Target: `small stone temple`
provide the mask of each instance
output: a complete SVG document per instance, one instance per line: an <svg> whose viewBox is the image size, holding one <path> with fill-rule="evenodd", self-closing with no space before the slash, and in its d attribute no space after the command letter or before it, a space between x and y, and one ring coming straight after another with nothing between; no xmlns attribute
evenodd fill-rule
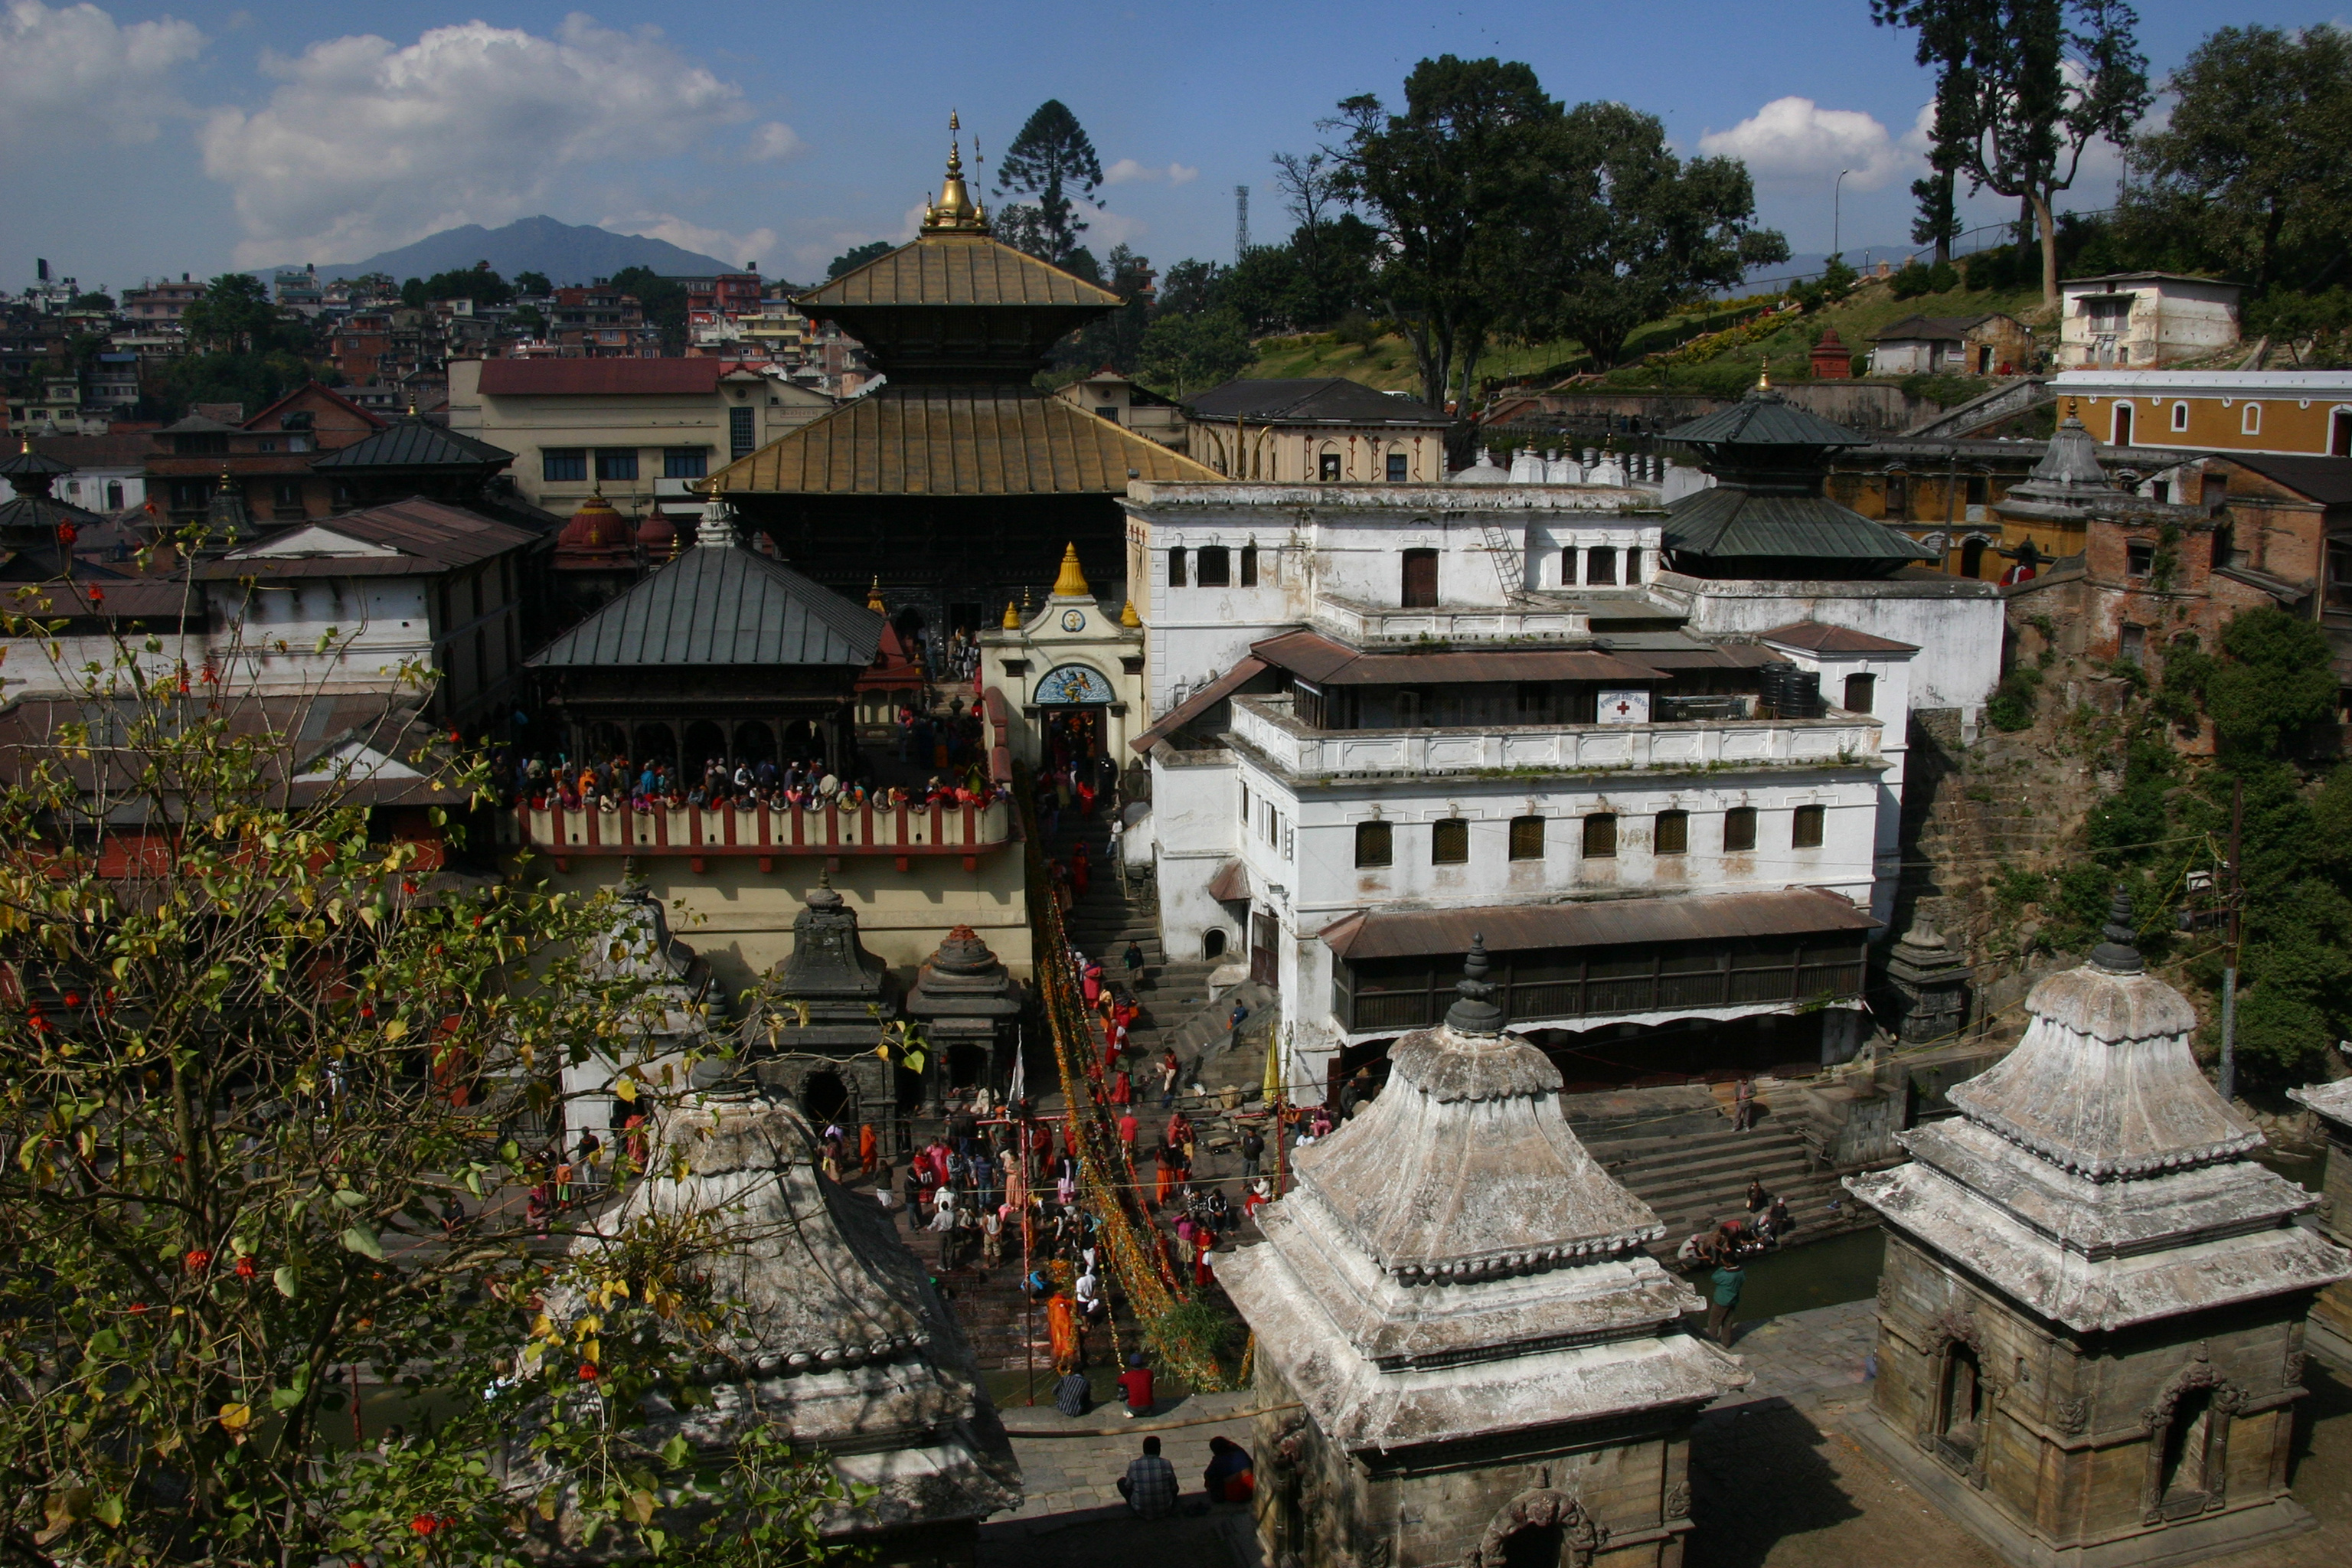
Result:
<svg viewBox="0 0 2352 1568"><path fill-rule="evenodd" d="M886 1152L900 1152L899 1111L912 1109L920 1081L875 1053L884 1039L884 1026L899 1017L899 983L881 958L868 952L860 941L857 916L824 874L793 921L793 952L759 982L740 1035L740 1047L764 1086L791 1095L819 1125L836 1121L854 1134L859 1122L873 1122Z"/></svg>
<svg viewBox="0 0 2352 1568"><path fill-rule="evenodd" d="M831 1544L866 1550L875 1568L949 1568L972 1563L979 1523L991 1513L1017 1507L1023 1496L1018 1462L953 1317L878 1205L820 1175L812 1123L789 1097L738 1078L695 1097L660 1119L649 1175L633 1187L601 1228L616 1235L646 1214L714 1214L719 1237L699 1262L718 1297L737 1303L717 1356L703 1367L710 1400L682 1411L654 1394L638 1440L656 1450L676 1436L713 1455L761 1422L780 1427L796 1447L822 1449L843 1481L875 1490L862 1504L836 1504L819 1521ZM547 1553L558 1561L599 1561L595 1549L559 1540ZM684 1176L671 1176L673 1154L684 1156ZM609 1244L583 1237L583 1250Z"/></svg>
<svg viewBox="0 0 2352 1568"><path fill-rule="evenodd" d="M1922 918L1895 943L1885 966L1899 1041L1907 1046L1947 1043L1958 1037L1966 1022L1970 964Z"/></svg>
<svg viewBox="0 0 2352 1568"><path fill-rule="evenodd" d="M2320 1212L2320 1229L2338 1245L2352 1247L2352 1078L2330 1084L2289 1089L2289 1095L2316 1114L2327 1142L2323 1204ZM2347 1371L2352 1371L2352 1280L2341 1280L2322 1290L2306 1327L2308 1347Z"/></svg>
<svg viewBox="0 0 2352 1568"><path fill-rule="evenodd" d="M1855 1433L1948 1515L2019 1564L2184 1563L2307 1529L2310 1519L2288 1494L2288 1468L2305 1350L2305 1320L2319 1289L2352 1272L2352 1256L2294 1221L2317 1200L2249 1158L2264 1142L2207 1083L2190 1050L2195 1013L2179 992L2145 971L2122 899L2086 964L2046 978L2027 996L2028 1031L2000 1064L1948 1091L1958 1115L1899 1135L1914 1163L1845 1183L1888 1226L1873 1407Z"/></svg>
<svg viewBox="0 0 2352 1568"><path fill-rule="evenodd" d="M1222 1261L1219 1278L1255 1335L1257 1511L1266 1561L1317 1568L1676 1566L1690 1526L1686 1437L1700 1408L1747 1380L1738 1362L1682 1327L1696 1300L1644 1250L1664 1232L1651 1209L1601 1170L1571 1132L1559 1107L1560 1074L1539 1050L1504 1031L1482 942L1474 942L1455 1002L1440 1026L1406 1035L1391 1051L1391 1078L1371 1107L1297 1157L1297 1189L1259 1215L1266 1240Z"/></svg>
<svg viewBox="0 0 2352 1568"><path fill-rule="evenodd" d="M921 967L904 1005L907 1016L920 1023L930 1044L928 1103L935 1110L950 1101L968 1104L976 1087L1003 1082L1009 1073L1023 1005L1021 987L971 926L957 924Z"/></svg>

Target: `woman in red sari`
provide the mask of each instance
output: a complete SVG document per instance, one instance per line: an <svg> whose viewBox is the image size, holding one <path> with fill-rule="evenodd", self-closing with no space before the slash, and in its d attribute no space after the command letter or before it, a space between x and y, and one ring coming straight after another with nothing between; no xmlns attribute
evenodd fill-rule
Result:
<svg viewBox="0 0 2352 1568"><path fill-rule="evenodd" d="M1074 847L1070 868L1071 882L1076 896L1082 899L1087 896L1090 884L1090 861L1087 846L1083 839Z"/></svg>

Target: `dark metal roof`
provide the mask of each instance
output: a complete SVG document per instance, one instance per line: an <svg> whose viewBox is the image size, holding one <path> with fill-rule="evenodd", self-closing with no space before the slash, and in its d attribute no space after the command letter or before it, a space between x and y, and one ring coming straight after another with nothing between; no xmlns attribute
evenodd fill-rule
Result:
<svg viewBox="0 0 2352 1568"><path fill-rule="evenodd" d="M1245 656L1221 678L1199 690L1129 743L1138 753L1148 753L1154 743L1172 733L1219 701L1224 700L1237 691L1247 680L1268 668L1265 661L1254 656Z"/></svg>
<svg viewBox="0 0 2352 1568"><path fill-rule="evenodd" d="M1022 386L983 385L886 386L805 424L719 470L709 482L712 492L866 495L945 495L1123 494L1130 478L1166 482L1216 482L1215 471L1061 398Z"/></svg>
<svg viewBox="0 0 2352 1568"><path fill-rule="evenodd" d="M412 415L353 444L322 454L310 465L318 469L464 468L502 467L513 460L513 453Z"/></svg>
<svg viewBox="0 0 2352 1568"><path fill-rule="evenodd" d="M537 534L454 507L414 497L399 502L306 521L250 547L197 563L196 575L210 580L425 575L470 565L537 542ZM397 552L390 555L340 551L325 538L316 549L300 553L272 553L287 540L312 531Z"/></svg>
<svg viewBox="0 0 2352 1568"><path fill-rule="evenodd" d="M225 423L199 414L192 414L176 422L163 427L155 434L162 435L229 433L242 433L243 426Z"/></svg>
<svg viewBox="0 0 2352 1568"><path fill-rule="evenodd" d="M1734 643L1696 649L1668 649L1650 650L1612 647L1611 651L1622 658L1662 672L1689 669L1730 668L1753 668L1768 663L1778 662L1778 657L1756 644Z"/></svg>
<svg viewBox="0 0 2352 1568"><path fill-rule="evenodd" d="M2352 458L2228 453L2227 459L2263 476L2303 497L2325 506L2352 505Z"/></svg>
<svg viewBox="0 0 2352 1568"><path fill-rule="evenodd" d="M671 562L541 650L527 662L534 668L738 666L844 666L862 669L870 665L878 645L883 618L783 565L740 545L699 544Z"/></svg>
<svg viewBox="0 0 2352 1568"><path fill-rule="evenodd" d="M1662 538L1668 550L1718 559L1788 558L1887 562L1931 559L1933 553L1895 530L1822 496L1752 494L1733 485L1720 485L1685 496L1671 505Z"/></svg>
<svg viewBox="0 0 2352 1568"><path fill-rule="evenodd" d="M1072 306L1114 308L1122 303L1116 294L996 240L981 235L928 234L912 242L795 297L802 310L874 306Z"/></svg>
<svg viewBox="0 0 2352 1568"><path fill-rule="evenodd" d="M1988 321L1998 319L2015 321L2002 312L1986 312L1973 315L1950 317L1931 317L1915 314L1888 324L1869 334L1871 341L1885 342L1894 341L1964 341L1969 331Z"/></svg>
<svg viewBox="0 0 2352 1568"><path fill-rule="evenodd" d="M1918 646L1873 636L1854 629L1809 621L1788 625L1759 634L1764 639L1792 647L1805 647L1820 653L1843 654L1888 654L1918 652Z"/></svg>
<svg viewBox="0 0 2352 1568"><path fill-rule="evenodd" d="M0 458L0 477L14 479L22 476L53 477L75 471L69 465L31 450L28 443L23 443L18 450Z"/></svg>
<svg viewBox="0 0 2352 1568"><path fill-rule="evenodd" d="M1469 952L1475 935L1492 952L1654 943L1869 931L1876 925L1867 910L1823 889L1798 888L1773 891L1429 910L1383 910L1353 914L1321 931L1321 939L1335 954L1350 962L1395 957L1447 955Z"/></svg>
<svg viewBox="0 0 2352 1568"><path fill-rule="evenodd" d="M1190 411L1198 417L1223 420L1245 419L1291 423L1391 424L1444 426L1451 422L1444 412L1410 398L1394 396L1343 377L1247 379L1233 381L1205 391L1190 401Z"/></svg>
<svg viewBox="0 0 2352 1568"><path fill-rule="evenodd" d="M1364 653L1316 632L1298 630L1252 646L1255 656L1314 683L1331 685L1379 685L1563 680L1645 682L1658 679L1654 669L1597 651L1576 649L1513 649L1381 653Z"/></svg>
<svg viewBox="0 0 2352 1568"><path fill-rule="evenodd" d="M1869 438L1790 403L1768 387L1753 388L1738 403L1664 432L1665 439L1704 446L1837 447L1867 446Z"/></svg>

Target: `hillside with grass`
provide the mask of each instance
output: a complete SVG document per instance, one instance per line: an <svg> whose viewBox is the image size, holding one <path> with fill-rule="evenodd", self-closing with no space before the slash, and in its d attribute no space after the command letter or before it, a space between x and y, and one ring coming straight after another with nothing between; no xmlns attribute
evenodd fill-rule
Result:
<svg viewBox="0 0 2352 1568"><path fill-rule="evenodd" d="M1958 289L1898 300L1887 280L1864 283L1844 300L1807 314L1787 312L1777 328L1756 326L1758 303L1709 309L1651 323L1636 332L1627 350L1633 361L1607 374L1601 384L1616 387L1703 392L1728 395L1752 384L1768 358L1778 382L1811 380L1810 353L1814 343L1831 328L1855 356L1867 356L1874 332L1908 315L1962 316L2000 311L2039 327L2043 311L2038 287ZM1322 332L1258 339L1259 359L1244 375L1251 378L1336 376L1419 395L1419 376L1410 347L1400 334ZM1490 384L1549 385L1591 370L1590 359L1572 341L1498 344L1485 354L1479 369ZM1949 405L1981 388L1965 377L1941 377L1916 388ZM1653 353L1674 363L1641 363Z"/></svg>

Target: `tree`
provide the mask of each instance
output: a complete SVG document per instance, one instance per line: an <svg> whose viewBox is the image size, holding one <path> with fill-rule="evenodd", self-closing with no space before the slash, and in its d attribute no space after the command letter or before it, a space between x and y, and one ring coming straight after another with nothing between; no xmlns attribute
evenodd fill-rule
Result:
<svg viewBox="0 0 2352 1568"><path fill-rule="evenodd" d="M116 308L116 302L112 297L105 293L97 291L89 291L76 294L68 302L68 309L77 311L99 311L111 313Z"/></svg>
<svg viewBox="0 0 2352 1568"><path fill-rule="evenodd" d="M2055 309L2059 300L2054 199L2074 184L2085 148L2095 140L2125 141L2151 100L2145 62L2134 37L2137 15L2124 0L1871 0L1874 23L1917 30L1916 61L1937 70L1936 120L1938 163L1969 176L1972 186L2018 199L2029 207L2042 237L2044 305Z"/></svg>
<svg viewBox="0 0 2352 1568"><path fill-rule="evenodd" d="M1382 256L1371 285L1412 348L1427 403L1469 414L1482 350L1506 316L1525 255L1519 227L1538 205L1564 154L1560 107L1544 93L1532 67L1490 58L1468 61L1448 55L1420 61L1406 80L1404 110L1392 114L1372 94L1346 99L1325 128L1342 133L1340 145L1328 149L1334 194L1364 208L1380 235Z"/></svg>
<svg viewBox="0 0 2352 1568"><path fill-rule="evenodd" d="M1167 268L1158 292L1158 314L1196 315L1213 307L1226 270L1213 262L1190 258Z"/></svg>
<svg viewBox="0 0 2352 1568"><path fill-rule="evenodd" d="M401 288L399 281L383 272L372 272L361 275L349 280L351 298L354 304L388 301L398 297Z"/></svg>
<svg viewBox="0 0 2352 1568"><path fill-rule="evenodd" d="M400 302L404 308L422 309L431 302L425 281L422 279L412 277L404 282L400 290Z"/></svg>
<svg viewBox="0 0 2352 1568"><path fill-rule="evenodd" d="M1057 346L1053 357L1054 367L1067 375L1086 373L1107 363L1123 374L1133 374L1139 365L1143 338L1153 315L1155 272L1149 259L1122 243L1111 250L1107 285L1122 301L1118 310L1078 330Z"/></svg>
<svg viewBox="0 0 2352 1568"><path fill-rule="evenodd" d="M996 187L999 195L1023 194L1034 197L1034 227L1024 248L1055 265L1066 265L1088 225L1075 216L1075 203L1080 199L1094 205L1103 176L1095 148L1072 111L1058 100L1048 100L1034 111L1000 160ZM1014 216L1016 228L1024 220Z"/></svg>
<svg viewBox="0 0 2352 1568"><path fill-rule="evenodd" d="M2326 637L2316 625L2277 609L2256 609L2239 613L2224 628L2221 645L2226 660L2207 678L2203 689L2221 749L2270 754L2333 714L2336 689Z"/></svg>
<svg viewBox="0 0 2352 1568"><path fill-rule="evenodd" d="M833 259L827 270L827 279L837 278L888 253L897 247L888 240L877 240L854 247Z"/></svg>
<svg viewBox="0 0 2352 1568"><path fill-rule="evenodd" d="M2342 153L2352 134L2352 38L2332 26L2291 34L2263 26L2228 26L2210 35L2165 84L2176 100L2168 124L2133 142L2125 205L2134 226L2160 232L2195 246L2199 259L2246 279L2262 295L2279 286L2305 289L2336 267L2352 240L2352 176Z"/></svg>
<svg viewBox="0 0 2352 1568"><path fill-rule="evenodd" d="M1935 246L1935 266L1948 267L1952 244L1961 234L1956 202L1956 175L1949 169L1942 169L1911 184L1911 190L1918 208L1910 231L1914 244Z"/></svg>
<svg viewBox="0 0 2352 1568"><path fill-rule="evenodd" d="M0 624L19 651L44 650L68 700L22 708L0 765L0 1540L22 1564L210 1563L232 1568L348 1561L511 1563L540 1510L563 1506L630 1560L660 1554L699 1505L725 1518L752 1503L739 1479L698 1482L698 1467L758 1470L778 1490L772 1444L713 1454L632 1445L648 1394L704 1400L690 1369L725 1346L727 1307L697 1281L693 1260L730 1240L723 1215L635 1222L590 1251L548 1249L596 1226L582 1210L533 1223L521 1194L549 1179L550 1152L520 1124L563 1126L567 1071L601 1062L619 1100L656 1114L674 1099L692 1052L656 1060L651 1035L682 1001L652 986L651 934L610 895L552 896L533 881L438 877L429 850L371 814L369 776L333 761L345 740L396 756L455 802L486 802L487 772L409 724L415 690L388 698L379 720L324 740L313 694L261 691L242 679L269 649L235 644L200 672L169 656L160 637L116 638L107 658L72 669L54 635L75 588L26 589ZM432 1425L411 1442L360 1447L349 1404L362 1366L374 1369L379 1415ZM498 1460L525 1455L577 1488L563 1498L508 1495ZM640 1179L635 1139L617 1139L599 1164L619 1184ZM315 652L351 655L355 628L325 632Z"/></svg>
<svg viewBox="0 0 2352 1568"><path fill-rule="evenodd" d="M628 293L638 300L646 321L659 329L663 349L668 354L683 353L688 329L686 288L678 279L664 277L643 266L634 266L621 270L605 281L611 287Z"/></svg>
<svg viewBox="0 0 2352 1568"><path fill-rule="evenodd" d="M1164 314L1152 321L1142 336L1139 368L1145 381L1179 400L1235 377L1255 362L1255 354L1239 316L1229 309L1216 309L1195 315Z"/></svg>
<svg viewBox="0 0 2352 1568"><path fill-rule="evenodd" d="M428 302L467 298L482 307L506 304L514 297L515 289L490 268L487 260L479 260L470 268L447 270L425 280L422 292Z"/></svg>
<svg viewBox="0 0 2352 1568"><path fill-rule="evenodd" d="M189 341L210 349L236 353L264 352L274 344L278 315L260 280L248 273L228 273L209 280L203 294L189 303L181 319Z"/></svg>
<svg viewBox="0 0 2352 1568"><path fill-rule="evenodd" d="M552 294L553 286L548 276L542 272L528 269L518 272L513 281L514 289L518 294L534 297L545 297Z"/></svg>
<svg viewBox="0 0 2352 1568"><path fill-rule="evenodd" d="M1633 330L1696 294L1737 283L1752 268L1788 259L1788 246L1778 232L1756 228L1753 186L1744 164L1727 157L1681 159L1667 146L1661 121L1619 103L1582 103L1564 116L1564 153L1549 174L1550 192L1528 226L1525 259L1518 270L1528 292L1516 315L1522 330L1538 336L1566 335L1580 341L1601 370L1619 364Z"/></svg>

